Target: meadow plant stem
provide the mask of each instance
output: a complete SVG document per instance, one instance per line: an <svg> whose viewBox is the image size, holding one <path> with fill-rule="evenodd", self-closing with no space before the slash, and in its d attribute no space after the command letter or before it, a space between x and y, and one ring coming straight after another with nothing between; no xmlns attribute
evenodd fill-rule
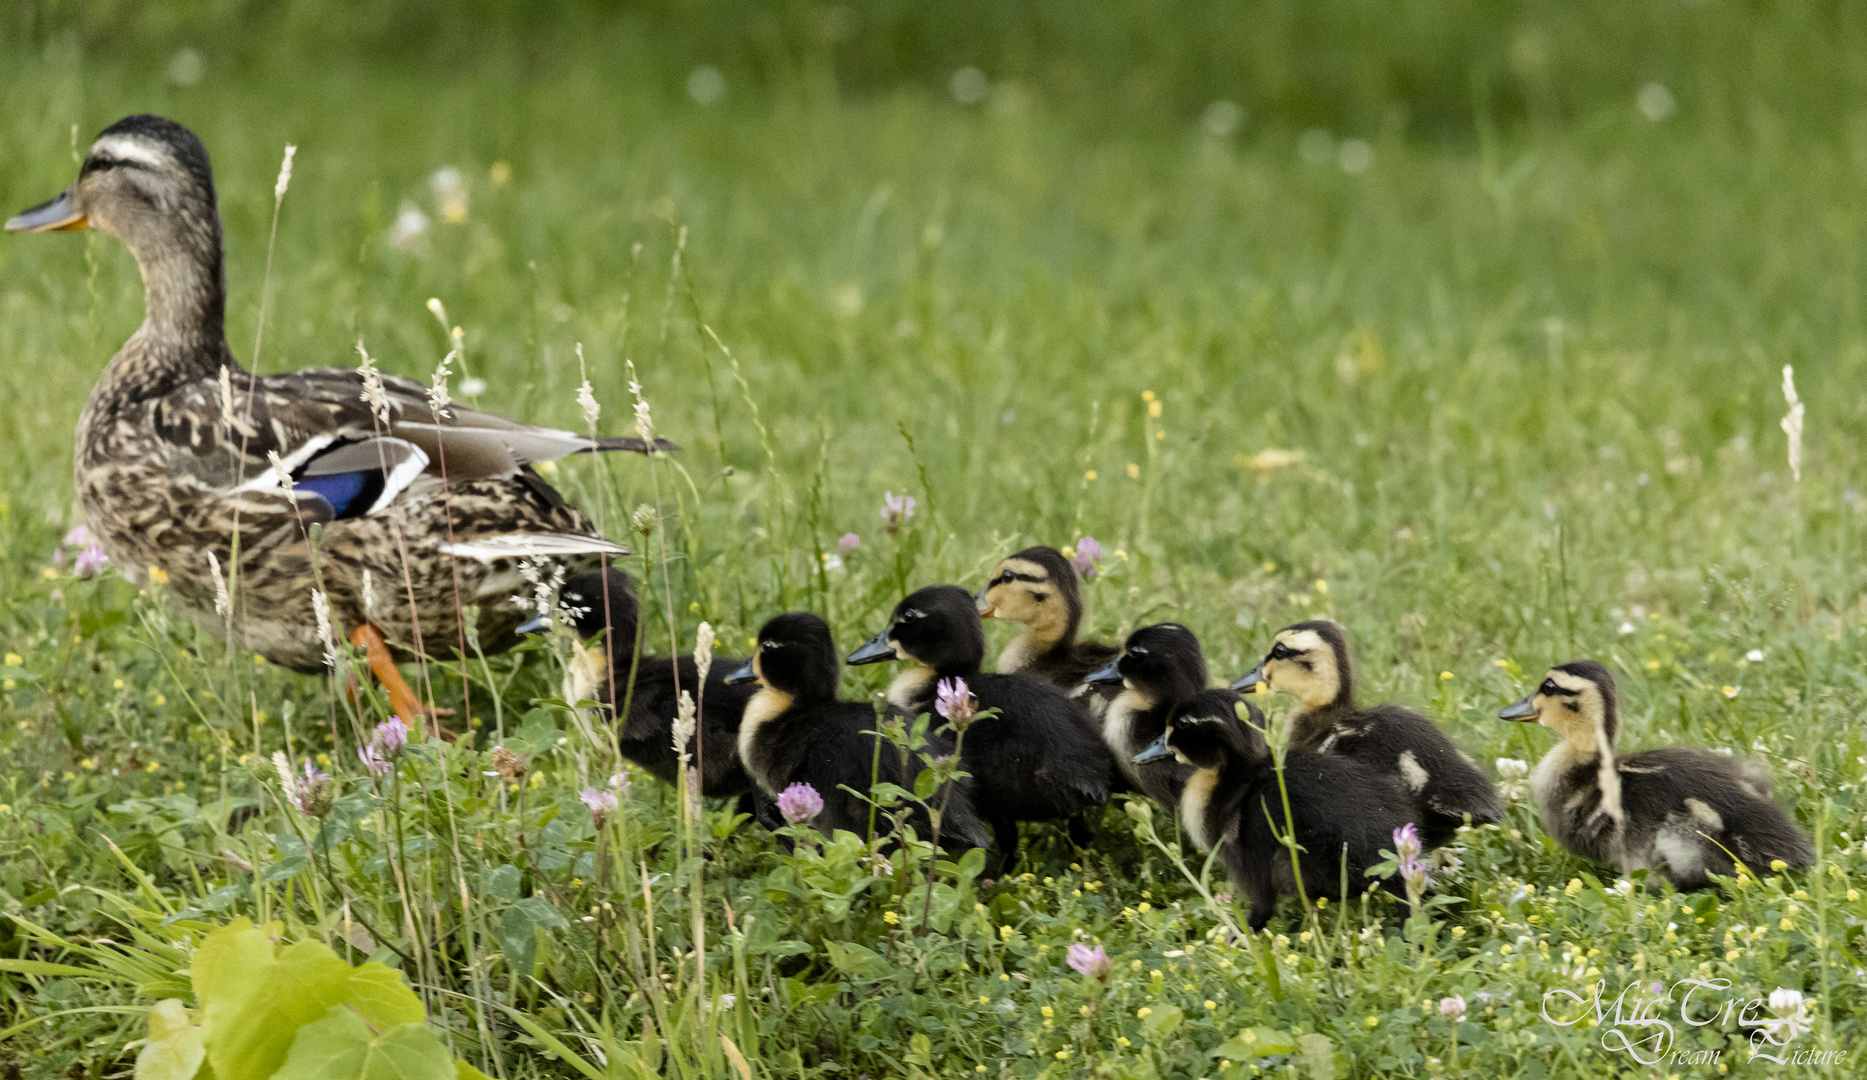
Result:
<svg viewBox="0 0 1867 1080"><path fill-rule="evenodd" d="M922 921L920 929L924 934L929 929L934 885L939 856L939 842L946 810L950 801L956 777L949 777L944 785L939 810L931 812L932 820L932 836ZM962 726L956 733L951 759L955 764L961 760L961 751L965 730Z"/></svg>

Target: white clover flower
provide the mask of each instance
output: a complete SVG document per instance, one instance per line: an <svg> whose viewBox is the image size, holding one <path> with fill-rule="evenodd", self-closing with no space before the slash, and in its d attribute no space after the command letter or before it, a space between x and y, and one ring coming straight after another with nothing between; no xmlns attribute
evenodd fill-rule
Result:
<svg viewBox="0 0 1867 1080"><path fill-rule="evenodd" d="M1618 633L1623 636L1634 634L1637 629L1632 622L1624 621L1618 626Z"/></svg>
<svg viewBox="0 0 1867 1080"><path fill-rule="evenodd" d="M1765 652L1761 649L1751 649L1745 655L1745 659L1752 663L1759 663L1765 660Z"/></svg>

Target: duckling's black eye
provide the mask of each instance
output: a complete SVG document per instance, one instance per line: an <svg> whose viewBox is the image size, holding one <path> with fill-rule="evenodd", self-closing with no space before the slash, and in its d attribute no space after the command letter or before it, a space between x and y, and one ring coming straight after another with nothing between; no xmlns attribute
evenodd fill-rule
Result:
<svg viewBox="0 0 1867 1080"><path fill-rule="evenodd" d="M1298 654L1294 651L1281 642L1274 644L1271 654L1272 659L1286 659Z"/></svg>
<svg viewBox="0 0 1867 1080"><path fill-rule="evenodd" d="M1010 583L1014 578L1014 574L1008 570L1001 573L995 581L996 584L1005 584Z"/></svg>
<svg viewBox="0 0 1867 1080"><path fill-rule="evenodd" d="M760 641L760 648L766 650L774 650L781 647L781 643L769 640Z"/></svg>
<svg viewBox="0 0 1867 1080"><path fill-rule="evenodd" d="M1129 650L1130 654L1136 656L1144 656L1148 655L1148 651L1145 647L1139 646L1131 646Z"/></svg>
<svg viewBox="0 0 1867 1080"><path fill-rule="evenodd" d="M914 620L922 617L922 613L916 609L906 609L901 612L900 621L905 622Z"/></svg>
<svg viewBox="0 0 1867 1080"><path fill-rule="evenodd" d="M1546 679L1539 688L1539 693L1546 695L1554 695L1558 693L1559 689L1553 680Z"/></svg>

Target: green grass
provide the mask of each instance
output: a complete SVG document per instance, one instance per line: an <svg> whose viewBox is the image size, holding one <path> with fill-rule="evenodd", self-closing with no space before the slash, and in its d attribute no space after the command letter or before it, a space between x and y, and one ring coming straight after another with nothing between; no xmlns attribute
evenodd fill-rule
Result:
<svg viewBox="0 0 1867 1080"><path fill-rule="evenodd" d="M660 499L682 649L705 618L732 652L777 611L816 608L853 647L909 585L973 584L1013 547L1094 536L1119 555L1090 589L1098 636L1172 618L1200 633L1217 676L1242 673L1283 623L1324 613L1348 625L1368 695L1422 706L1479 759L1541 757L1547 739L1491 717L1548 663L1592 655L1621 676L1626 744L1731 747L1761 760L1824 852L1819 867L1760 885L1681 898L1610 892L1614 875L1559 851L1520 804L1507 830L1473 833L1429 943L1381 903L1309 921L1288 905L1269 946L1202 945L1223 917L1112 807L1088 862L1045 837L1030 879L984 885L941 934L913 936L905 880L867 885L832 853L786 860L750 825L707 843L703 910L734 1009L702 1015L687 974L669 998L680 1075L733 1075L713 1036L727 1029L759 1075L1084 1075L1089 1046L1108 1076L1247 1076L1209 1053L1244 1029L1325 1037L1345 1075L1594 1075L1637 1067L1591 1027L1558 1028L1537 1015L1545 990L1692 976L1731 979L1733 995L1802 988L1821 1019L1796 1045L1860 1051L1866 821L1859 803L1867 618L1862 565L1867 206L1867 49L1845 7L1474 4L1391 14L1352 4L1117 8L1077 16L1045 5L875 6L854 21L818 5L680 5L613 16L569 4L535 20L498 3L455 21L445 9L193 4L167 14L33 4L0 23L0 209L14 213L70 182L73 145L127 111L162 111L195 127L213 154L229 238L230 342L250 363L278 157L300 146L275 252L261 369L353 362L359 336L387 370L425 379L447 344L424 302L441 298L492 409L576 428L579 341L611 433L629 426L624 357L635 360L659 428L686 448L667 464L566 462L555 479L620 536L631 507ZM550 708L520 721L558 678L538 651L474 666L473 715L537 755L525 796L479 781L468 755L409 769L423 786L371 805L333 687L246 662L169 621L161 597L47 568L75 514L69 436L96 372L142 317L137 269L118 243L90 234L0 240L0 647L17 656L0 702L0 903L65 940L190 933L241 914L283 920L287 937L333 940L339 891L393 943L457 1054L503 1077L573 1074L500 1007L563 1039L603 1025L636 1040L654 1007L586 923L517 934L521 892L575 919L593 904L648 916L627 866L593 882L592 829L575 791L605 765ZM2 975L8 1024L87 1007L9 1035L0 1056L15 1075L102 1076L125 1068L155 993L100 979ZM264 761L284 744L331 759L352 794L334 873L315 875ZM671 793L640 780L616 842L687 885ZM1790 480L1780 419L1785 363L1809 407L1802 479ZM675 972L691 911L676 891L654 897L659 964ZM1117 960L1103 997L1060 962L1078 929ZM1313 127L1372 146L1364 174L1298 152ZM447 165L467 177L467 220L440 223L427 177ZM404 202L437 217L425 244L404 253L385 240ZM1680 1036L1747 1070L1744 1033L1725 1023ZM445 942L392 930L424 894L444 906ZM915 493L921 510L899 541L880 530L882 491ZM681 88L695 63L725 71L726 96L701 108ZM970 62L997 81L982 104L956 103L947 77ZM0 952L76 963L7 919ZM207 58L199 85L175 86L162 73L184 44ZM1634 105L1647 81L1668 85L1678 111L1654 123ZM1200 116L1218 98L1246 107L1235 134L1212 136ZM1457 1052L1436 1001L1455 993L1471 1002ZM838 573L815 562L847 531L864 539ZM383 830L414 829L398 887ZM1297 465L1254 468L1264 449L1301 451ZM462 875L484 902L456 920ZM854 696L886 675L867 668L845 678Z"/></svg>

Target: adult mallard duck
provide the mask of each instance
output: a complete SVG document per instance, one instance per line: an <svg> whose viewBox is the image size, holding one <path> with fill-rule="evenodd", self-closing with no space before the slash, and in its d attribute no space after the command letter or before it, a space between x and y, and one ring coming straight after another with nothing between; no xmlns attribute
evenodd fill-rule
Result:
<svg viewBox="0 0 1867 1080"><path fill-rule="evenodd" d="M364 648L397 713L412 720L424 707L394 668L397 658L453 655L463 636L461 612L478 605L478 643L488 652L509 646L528 614L511 600L525 587L518 560L624 554L531 469L532 463L590 450L648 450L642 439L594 438L520 423L430 397L430 388L362 366L259 375L242 368L225 342L222 232L208 155L192 131L166 118L138 114L108 126L91 146L75 183L60 195L5 222L7 233L96 229L126 242L139 266L146 290L146 319L105 368L78 422L74 473L87 525L114 563L134 581L165 573L175 599L196 624L297 672L322 671L330 647L312 596L320 590L339 629Z"/></svg>

